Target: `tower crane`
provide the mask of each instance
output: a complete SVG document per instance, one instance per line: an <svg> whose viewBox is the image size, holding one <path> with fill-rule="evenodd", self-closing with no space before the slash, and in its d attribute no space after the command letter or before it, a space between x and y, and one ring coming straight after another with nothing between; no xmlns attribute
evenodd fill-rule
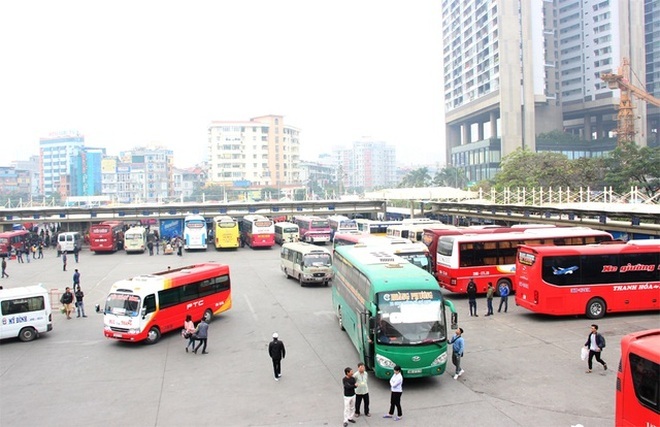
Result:
<svg viewBox="0 0 660 427"><path fill-rule="evenodd" d="M660 107L660 99L653 96L644 90L635 86L630 83L630 66L628 58L623 58L622 63L617 73L601 73L600 79L608 83L608 87L613 90L620 89L620 100L617 118L618 125L617 132L617 141L620 146L625 141L633 141L636 132L634 120L635 118L633 110L633 95L642 100L656 106Z"/></svg>

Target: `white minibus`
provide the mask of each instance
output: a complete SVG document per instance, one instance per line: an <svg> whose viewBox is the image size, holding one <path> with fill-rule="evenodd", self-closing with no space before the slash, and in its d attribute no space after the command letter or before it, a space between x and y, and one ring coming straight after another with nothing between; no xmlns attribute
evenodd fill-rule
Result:
<svg viewBox="0 0 660 427"><path fill-rule="evenodd" d="M147 231L145 227L140 226L136 226L129 229L124 233L124 248L126 253L130 253L139 252L144 253L147 247Z"/></svg>
<svg viewBox="0 0 660 427"><path fill-rule="evenodd" d="M295 242L282 244L281 255L281 268L287 277L293 277L298 280L301 286L305 286L308 283L321 283L327 285L333 276L332 269L332 254L328 249L311 244L302 242Z"/></svg>
<svg viewBox="0 0 660 427"><path fill-rule="evenodd" d="M52 311L48 291L41 285L5 289L0 289L0 339L13 338L17 337L24 342L31 341L37 337L40 333L52 330Z"/></svg>
<svg viewBox="0 0 660 427"><path fill-rule="evenodd" d="M288 222L279 222L274 225L275 233L275 242L281 245L288 242L297 242L299 239L299 226L296 224Z"/></svg>

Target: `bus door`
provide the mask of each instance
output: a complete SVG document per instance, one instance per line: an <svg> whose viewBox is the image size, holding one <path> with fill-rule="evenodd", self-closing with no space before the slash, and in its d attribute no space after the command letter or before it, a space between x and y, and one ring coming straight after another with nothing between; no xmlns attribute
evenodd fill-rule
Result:
<svg viewBox="0 0 660 427"><path fill-rule="evenodd" d="M374 331L374 318L370 315L369 311L365 310L360 313L359 331L362 342L362 347L364 350L364 362L367 367L373 368L375 363L374 356L375 352Z"/></svg>

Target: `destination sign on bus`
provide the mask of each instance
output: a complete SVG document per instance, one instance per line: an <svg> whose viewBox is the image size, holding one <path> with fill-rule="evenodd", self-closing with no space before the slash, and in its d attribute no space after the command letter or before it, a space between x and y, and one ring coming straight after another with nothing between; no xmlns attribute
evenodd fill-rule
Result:
<svg viewBox="0 0 660 427"><path fill-rule="evenodd" d="M519 251L518 254L518 259L520 263L525 265L532 266L534 263L536 258L534 254L527 253L525 252Z"/></svg>
<svg viewBox="0 0 660 427"><path fill-rule="evenodd" d="M433 300L438 298L433 291L412 291L408 292L404 291L400 291L396 292L389 292L381 293L380 297L384 303L391 303L413 301L422 301Z"/></svg>
<svg viewBox="0 0 660 427"><path fill-rule="evenodd" d="M266 221L255 221L255 223L254 223L256 227L270 227L272 223L270 222L272 221L268 220Z"/></svg>

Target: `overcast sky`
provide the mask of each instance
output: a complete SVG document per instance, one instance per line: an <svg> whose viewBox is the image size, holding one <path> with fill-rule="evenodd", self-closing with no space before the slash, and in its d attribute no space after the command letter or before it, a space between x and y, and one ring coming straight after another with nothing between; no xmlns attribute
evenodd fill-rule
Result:
<svg viewBox="0 0 660 427"><path fill-rule="evenodd" d="M444 130L442 118L441 22L440 1L341 0L329 1L300 0L118 1L20 1L0 1L0 141L2 166L38 153L38 138L60 130L76 130L85 135L86 146L106 147L108 154L155 142L174 150L176 166L186 167L202 160L206 154L208 124L213 120L244 120L266 114L284 115L284 123L301 129L301 158L308 160L338 144L347 146L364 136L395 145L400 163L444 163Z"/></svg>

